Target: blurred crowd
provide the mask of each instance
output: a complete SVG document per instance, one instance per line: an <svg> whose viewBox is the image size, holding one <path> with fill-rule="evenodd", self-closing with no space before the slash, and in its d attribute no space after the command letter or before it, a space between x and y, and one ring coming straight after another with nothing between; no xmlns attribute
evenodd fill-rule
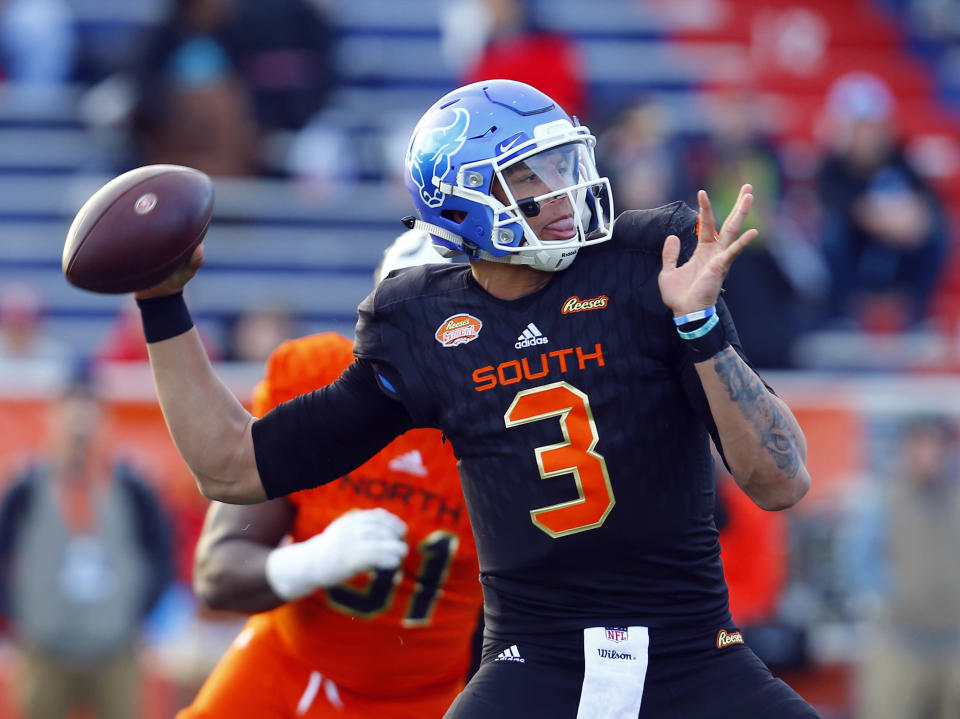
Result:
<svg viewBox="0 0 960 719"><path fill-rule="evenodd" d="M548 6L520 0L458 0L443 4L439 19L441 51L453 84L497 76L535 83L599 134L599 165L618 186L618 210L655 206L680 198L692 204L697 188L709 188L722 217L741 182L753 182L758 201L750 221L762 232L728 278L725 297L736 317L744 344L758 367L778 368L817 365L852 341L848 365L856 366L857 332L952 332L956 307L935 306L950 265L953 228L935 187L900 133L897 96L882 78L865 69L844 74L825 92L815 134L804 144L778 134L758 109L765 100L748 85L702 93L702 127L678 132L675 111L652 97L622 97L617 105L591 105L589 69L577 37L550 29L542 22ZM295 178L320 186L396 176L408 128L384 134L372 153L329 101L338 86L336 5L318 0L278 0L267 7L253 0L176 0L152 3L165 13L129 51L110 55L85 43L73 24L69 0L7 0L0 16L0 68L11 86L42 97L51 87L71 81L85 87L85 122L112 129L119 138L113 169L158 162L186 164L215 175ZM266 325L262 317L231 320L221 333L223 358L261 359L269 341L252 357L247 349L253 332ZM896 11L919 19L948 15L947 3L896 3ZM295 320L279 308L271 315L288 328Z"/></svg>
<svg viewBox="0 0 960 719"><path fill-rule="evenodd" d="M543 22L544 4L517 0L453 0L442 5L439 42L453 85L494 76L534 83L588 125L598 137L598 165L618 189L616 210L653 207L678 199L694 204L697 189L709 189L718 217L727 214L742 183L752 182L757 201L747 223L761 230L726 279L724 295L750 359L760 368L778 370L827 366L908 369L925 337L953 334L960 310L945 299L957 234L939 187L904 135L896 89L868 67L842 73L822 95L815 131L803 142L781 137L756 109L764 101L750 85L707 92L701 98L702 127L678 130L674 110L652 96L625 97L615 106L598 104L591 98L589 69L578 39ZM0 77L26 103L44 104L59 86L80 86L82 122L111 137L102 168L112 172L145 163L189 164L216 176L277 178L316 185L371 180L394 182L408 132L384 133L372 159L350 155L358 146L333 100L339 84L337 5L333 0L143 0L158 16L148 33L111 52L78 32L71 0L1 0L0 5ZM816 571L803 574L787 564L815 544L809 535L829 524L831 562L848 570L819 584L820 608L865 633L853 691L856 717L960 717L960 572L921 569L957 566L953 554L960 543L960 496L957 429L949 416L920 416L876 429L885 462L870 463L847 504L806 527L755 509L721 477L717 512L735 615L763 658L785 672L802 670L810 660L806 626ZM111 681L124 682L135 633L149 613L169 620L189 599L189 557L199 511L177 519L168 544L150 547L132 534L120 497L129 499L159 527L171 521L135 473L100 462L94 474L38 470L0 480L11 491L0 510L0 596L8 622L24 624L29 669L47 685L56 677L63 701L91 675L76 672L76 655L121 658ZM81 592L104 567L112 547L88 536L92 497L110 496L119 545L138 548L123 559L139 595L126 597L125 624L109 637L77 637L77 648L57 646L74 638L33 634L41 607L29 598L44 589L22 584L14 556L10 502L24 502L23 486L42 487L45 500L70 504L72 533L59 538L73 559L57 576L30 576L70 592L48 597L51 614L77 602L98 618L118 611ZM0 369L33 372L49 366L65 388L54 403L60 413L89 413L89 429L97 428L95 393L76 373L76 351L46 329L44 296L27 282L0 285ZM212 358L260 364L281 341L304 333L300 317L280 303L227 316L205 340ZM936 60L938 71L960 78L960 10L948 0L884 0L921 52ZM92 359L99 363L144 361L145 349L138 314L128 302ZM897 339L907 349L878 357L870 337ZM960 84L944 83L943 98L960 103ZM31 537L30 552L46 551L33 528L18 526ZM187 694L207 665L183 680ZM109 689L117 700L133 696Z"/></svg>

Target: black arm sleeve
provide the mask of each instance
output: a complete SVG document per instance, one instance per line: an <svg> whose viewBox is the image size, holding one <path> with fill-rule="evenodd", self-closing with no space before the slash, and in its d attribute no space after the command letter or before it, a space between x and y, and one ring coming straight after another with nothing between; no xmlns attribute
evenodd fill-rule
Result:
<svg viewBox="0 0 960 719"><path fill-rule="evenodd" d="M378 372L373 362L358 359L354 361L335 383L279 405L251 426L256 462L266 494L271 499L332 481L357 468L402 433L416 426L401 402L387 396L377 380Z"/></svg>

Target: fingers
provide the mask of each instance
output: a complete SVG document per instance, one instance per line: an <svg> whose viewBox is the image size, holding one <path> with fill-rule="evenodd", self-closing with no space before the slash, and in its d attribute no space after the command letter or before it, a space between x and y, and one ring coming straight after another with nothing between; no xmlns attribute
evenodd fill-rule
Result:
<svg viewBox="0 0 960 719"><path fill-rule="evenodd" d="M409 550L408 545L404 541L397 540L379 542L373 549L370 564L373 568L382 569L394 569L398 567L406 556Z"/></svg>
<svg viewBox="0 0 960 719"><path fill-rule="evenodd" d="M726 219L720 232L720 240L722 245L726 247L733 243L741 229L752 205L754 198L751 185L745 184L741 188L738 198L732 210Z"/></svg>
<svg viewBox="0 0 960 719"><path fill-rule="evenodd" d="M357 540L371 538L385 538L394 539L403 537L407 530L407 524L397 516L381 508L367 510L352 510L336 518L326 529L324 533L339 534Z"/></svg>
<svg viewBox="0 0 960 719"><path fill-rule="evenodd" d="M750 242L758 236L759 232L755 229L749 229L727 247L714 260L722 275L725 276L736 257L748 246Z"/></svg>
<svg viewBox="0 0 960 719"><path fill-rule="evenodd" d="M384 569L395 569L403 560L409 551L408 544L401 538L407 533L407 524L397 516L382 508L376 508L353 513L358 515L359 530L356 539L366 558L363 564L369 568Z"/></svg>
<svg viewBox="0 0 960 719"><path fill-rule="evenodd" d="M371 521L398 537L405 536L407 529L407 525L401 518L385 509L381 508L375 508L365 512Z"/></svg>
<svg viewBox="0 0 960 719"><path fill-rule="evenodd" d="M193 278L204 263L204 255L203 244L196 247L188 261L182 265L167 278L155 286L134 292L134 297L138 299L145 299L173 294L181 290Z"/></svg>
<svg viewBox="0 0 960 719"><path fill-rule="evenodd" d="M741 188L734 206L724 222L720 232L716 234L715 225L715 220L710 200L705 190L698 191L699 219L698 243L706 243L716 240L720 242L721 247L727 248L735 241L752 206L754 198L751 184L744 184Z"/></svg>
<svg viewBox="0 0 960 719"><path fill-rule="evenodd" d="M201 242L194 250L187 264L187 267L192 268L194 273L204 264L205 257L204 252L203 245Z"/></svg>
<svg viewBox="0 0 960 719"><path fill-rule="evenodd" d="M665 239L662 251L662 261L663 271L671 271L676 269L680 251L680 241L677 235L670 235Z"/></svg>
<svg viewBox="0 0 960 719"><path fill-rule="evenodd" d="M699 209L698 232L698 243L705 243L714 241L715 237L715 220L712 209L712 205L705 190L700 189L697 196Z"/></svg>
<svg viewBox="0 0 960 719"><path fill-rule="evenodd" d="M194 277L204 263L204 252L201 245L198 245L185 265L175 272L167 282L178 284L182 287Z"/></svg>
<svg viewBox="0 0 960 719"><path fill-rule="evenodd" d="M338 517L321 533L303 543L311 548L311 575L318 586L328 586L342 581L358 572L373 569L396 569L407 555L409 548L403 538L407 531L407 524L397 516L381 508L367 510L352 510Z"/></svg>

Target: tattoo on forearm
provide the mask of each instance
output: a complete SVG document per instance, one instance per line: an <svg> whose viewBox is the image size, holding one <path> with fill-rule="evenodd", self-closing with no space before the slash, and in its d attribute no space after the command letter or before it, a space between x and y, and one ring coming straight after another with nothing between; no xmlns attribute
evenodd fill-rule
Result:
<svg viewBox="0 0 960 719"><path fill-rule="evenodd" d="M732 401L738 404L745 417L759 432L763 446L775 461L776 465L790 477L795 477L800 470L801 460L796 437L790 422L770 396L760 379L742 362L736 352L731 350L715 356L714 368Z"/></svg>

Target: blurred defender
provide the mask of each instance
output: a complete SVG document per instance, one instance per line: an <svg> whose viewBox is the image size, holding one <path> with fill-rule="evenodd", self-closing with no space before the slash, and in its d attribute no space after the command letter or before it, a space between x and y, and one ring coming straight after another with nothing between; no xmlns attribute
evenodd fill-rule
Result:
<svg viewBox="0 0 960 719"><path fill-rule="evenodd" d="M339 717L344 718L425 719L441 717L463 685L471 657L471 642L481 606L476 553L451 449L434 430L409 431L338 483L248 507L211 503L195 557L195 584L198 595L212 608L255 613L209 678L191 707L180 712L178 719L230 719L246 716L268 719ZM262 416L279 403L334 381L352 360L352 342L332 332L284 342L268 359L265 379L255 389L253 412ZM427 261L442 262L423 232L407 232L388 249L378 273ZM285 534L294 542L277 548Z"/></svg>

